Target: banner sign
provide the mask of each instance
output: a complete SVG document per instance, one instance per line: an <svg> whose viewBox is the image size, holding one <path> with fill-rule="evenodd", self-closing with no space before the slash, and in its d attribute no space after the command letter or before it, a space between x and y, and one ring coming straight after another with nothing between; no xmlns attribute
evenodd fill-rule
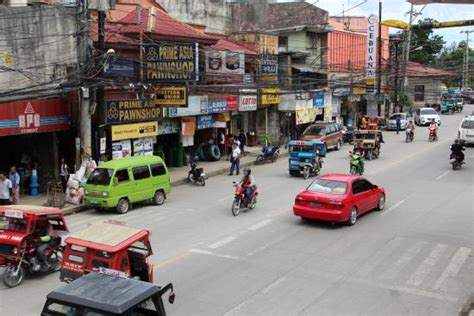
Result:
<svg viewBox="0 0 474 316"><path fill-rule="evenodd" d="M202 115L197 117L197 128L198 130L207 128L211 128L215 126L215 121L216 123L215 116L213 115Z"/></svg>
<svg viewBox="0 0 474 316"><path fill-rule="evenodd" d="M238 111L239 101L237 96L227 96L226 99L227 107L227 111Z"/></svg>
<svg viewBox="0 0 474 316"><path fill-rule="evenodd" d="M121 125L111 125L111 135L112 141L140 138L156 136L158 135L158 122L145 122L141 123Z"/></svg>
<svg viewBox="0 0 474 316"><path fill-rule="evenodd" d="M192 116L193 117L183 117L181 118L182 126L182 135L185 136L189 137L194 135L195 134L196 126L196 117Z"/></svg>
<svg viewBox="0 0 474 316"><path fill-rule="evenodd" d="M209 100L208 105L208 109L207 113L210 114L215 113L219 113L226 112L227 110L227 103L226 99L222 99L224 100Z"/></svg>
<svg viewBox="0 0 474 316"><path fill-rule="evenodd" d="M376 78L376 67L377 65L376 60L377 42L376 38L377 32L377 27L378 19L376 15L370 15L368 18L367 42L367 61L366 65L367 71L367 78Z"/></svg>
<svg viewBox="0 0 474 316"><path fill-rule="evenodd" d="M313 96L313 108L324 108L325 102L324 94L320 94Z"/></svg>
<svg viewBox="0 0 474 316"><path fill-rule="evenodd" d="M240 89L239 107L239 111L255 111L257 108L257 90L253 89L242 89L241 91Z"/></svg>
<svg viewBox="0 0 474 316"><path fill-rule="evenodd" d="M111 124L140 122L141 121L152 121L156 120L160 117L161 113L161 109L155 106L152 101L145 100L115 100L106 102L107 111L107 115L106 119L107 123Z"/></svg>
<svg viewBox="0 0 474 316"><path fill-rule="evenodd" d="M159 133L159 135L164 135L178 133L179 129L179 125L177 120L173 119L166 119L159 123L159 129L158 127Z"/></svg>
<svg viewBox="0 0 474 316"><path fill-rule="evenodd" d="M243 75L245 72L245 56L242 52L224 51L217 51L211 50L206 52L206 74L239 74Z"/></svg>
<svg viewBox="0 0 474 316"><path fill-rule="evenodd" d="M182 108L168 108L168 117L176 117L191 116L203 114L207 114L208 100L208 96L188 96L188 107Z"/></svg>
<svg viewBox="0 0 474 316"><path fill-rule="evenodd" d="M198 44L173 44L153 43L153 44L144 44L145 54L145 58L144 62L145 70L145 76L146 80L154 82L167 82L171 81L175 82L180 81L191 81L198 80Z"/></svg>
<svg viewBox="0 0 474 316"><path fill-rule="evenodd" d="M187 86L182 86L180 87L157 87L155 90L155 105L162 106L183 107L187 107Z"/></svg>
<svg viewBox="0 0 474 316"><path fill-rule="evenodd" d="M0 136L27 134L50 132L66 130L69 128L69 117L67 105L65 101L61 99L49 99L45 100L18 101L0 104Z"/></svg>
<svg viewBox="0 0 474 316"><path fill-rule="evenodd" d="M280 97L281 90L278 88L268 88L266 89L262 89L262 100L261 104L264 105L278 105L281 101L281 95Z"/></svg>
<svg viewBox="0 0 474 316"><path fill-rule="evenodd" d="M315 119L317 115L322 113L322 110L318 108L319 109L313 108L308 108L310 109L306 109L298 110L296 112L296 124L298 125L307 123L314 122Z"/></svg>
<svg viewBox="0 0 474 316"><path fill-rule="evenodd" d="M104 75L108 77L136 77L136 74L133 59L124 58L122 57L114 56L109 58L107 62L104 66Z"/></svg>

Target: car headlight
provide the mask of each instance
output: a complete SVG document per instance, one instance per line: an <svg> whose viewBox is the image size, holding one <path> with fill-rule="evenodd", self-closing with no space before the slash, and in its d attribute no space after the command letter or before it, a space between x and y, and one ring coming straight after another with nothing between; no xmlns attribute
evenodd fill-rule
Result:
<svg viewBox="0 0 474 316"><path fill-rule="evenodd" d="M18 249L19 248L15 247L12 249L12 252L15 256L18 252Z"/></svg>
<svg viewBox="0 0 474 316"><path fill-rule="evenodd" d="M102 192L102 196L104 197L108 197L109 193L107 192Z"/></svg>

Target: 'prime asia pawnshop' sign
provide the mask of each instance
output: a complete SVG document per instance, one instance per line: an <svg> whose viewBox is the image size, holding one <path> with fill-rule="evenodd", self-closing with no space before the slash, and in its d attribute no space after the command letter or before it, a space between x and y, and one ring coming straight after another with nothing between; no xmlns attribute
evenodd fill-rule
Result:
<svg viewBox="0 0 474 316"><path fill-rule="evenodd" d="M0 136L29 134L60 131L69 129L69 118L67 105L65 101L61 99L48 99L44 100L29 100L4 103L0 103Z"/></svg>

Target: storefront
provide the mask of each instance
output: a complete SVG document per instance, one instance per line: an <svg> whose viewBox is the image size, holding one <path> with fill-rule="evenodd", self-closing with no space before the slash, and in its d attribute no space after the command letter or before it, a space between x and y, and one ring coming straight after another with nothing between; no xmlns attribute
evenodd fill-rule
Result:
<svg viewBox="0 0 474 316"><path fill-rule="evenodd" d="M259 144L265 144L269 143L274 144L279 141L280 136L279 119L278 112L277 110L281 100L281 90L278 88L267 88L261 90L261 96L259 104L257 111L257 117L256 128L258 140Z"/></svg>
<svg viewBox="0 0 474 316"><path fill-rule="evenodd" d="M238 114L232 116L232 129L237 136L242 130L247 136L247 145L251 146L255 146L257 142L256 129L256 113L258 100L257 89L244 89L240 90L239 101L239 110Z"/></svg>
<svg viewBox="0 0 474 316"><path fill-rule="evenodd" d="M12 166L17 166L21 174L27 169L36 169L41 180L48 174L53 176L58 173L60 160L63 156L72 167L74 163L75 151L75 137L69 133L70 124L68 103L62 99L47 99L45 100L27 100L0 104L0 147L2 151L0 158L0 169L7 171Z"/></svg>

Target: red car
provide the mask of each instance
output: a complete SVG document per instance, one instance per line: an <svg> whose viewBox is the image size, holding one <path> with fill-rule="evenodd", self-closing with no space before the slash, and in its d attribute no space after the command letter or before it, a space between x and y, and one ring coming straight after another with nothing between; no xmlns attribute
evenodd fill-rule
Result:
<svg viewBox="0 0 474 316"><path fill-rule="evenodd" d="M373 184L361 177L357 176L338 174L328 174L316 178L307 189L297 195L293 208L294 214L305 219L315 219L333 222L345 222L349 225L354 225L360 215L374 209L381 210L385 207L385 192L383 188Z"/></svg>

